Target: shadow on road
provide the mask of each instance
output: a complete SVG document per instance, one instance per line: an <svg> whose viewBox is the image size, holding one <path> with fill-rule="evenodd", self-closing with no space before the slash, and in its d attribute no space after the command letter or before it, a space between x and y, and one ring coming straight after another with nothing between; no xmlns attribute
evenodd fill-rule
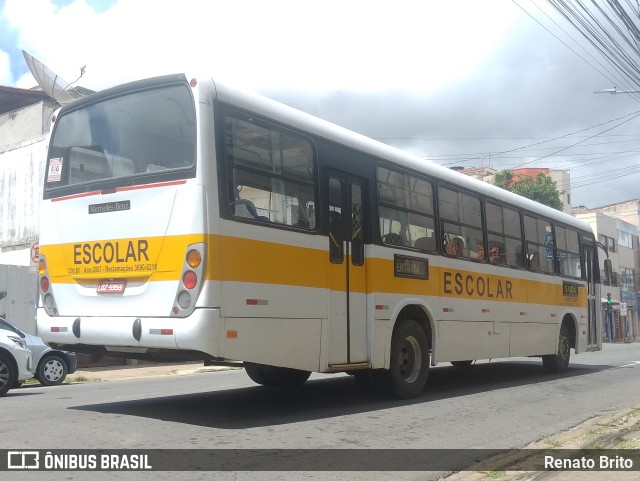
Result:
<svg viewBox="0 0 640 481"><path fill-rule="evenodd" d="M429 381L424 394L418 398L406 401L387 399L358 386L351 376L329 376L310 380L301 387L288 389L254 386L201 393L196 393L71 407L78 410L135 416L221 429L242 429L287 424L381 410L396 407L424 403L538 383L549 383L574 377L588 375L612 368L614 366L572 365L566 373L559 375L548 375L543 371L540 360L515 362L511 361L477 364L466 368L454 367L446 363L430 370ZM204 374L208 377L217 374Z"/></svg>

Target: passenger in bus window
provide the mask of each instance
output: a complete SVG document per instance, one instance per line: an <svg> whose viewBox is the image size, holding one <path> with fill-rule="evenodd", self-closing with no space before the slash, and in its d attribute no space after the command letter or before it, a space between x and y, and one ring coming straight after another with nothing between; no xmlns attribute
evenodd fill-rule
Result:
<svg viewBox="0 0 640 481"><path fill-rule="evenodd" d="M454 257L458 257L462 256L464 248L464 240L458 237L455 237L448 242L445 246L445 252L446 254Z"/></svg>
<svg viewBox="0 0 640 481"><path fill-rule="evenodd" d="M481 241L476 243L476 249L475 253L470 253L472 258L479 260L484 260L485 258L485 251L483 243Z"/></svg>
<svg viewBox="0 0 640 481"><path fill-rule="evenodd" d="M492 243L489 247L489 262L493 264L505 264L505 257L503 253L503 249L500 244L496 243Z"/></svg>

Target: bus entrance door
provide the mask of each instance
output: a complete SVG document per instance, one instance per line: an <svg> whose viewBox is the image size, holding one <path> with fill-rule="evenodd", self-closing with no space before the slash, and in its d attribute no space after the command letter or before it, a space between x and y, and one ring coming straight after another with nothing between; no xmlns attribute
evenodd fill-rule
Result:
<svg viewBox="0 0 640 481"><path fill-rule="evenodd" d="M367 183L365 179L341 172L332 171L328 173L329 257L329 301L328 324L328 365L333 366L347 364L362 363L367 361L367 312L365 248L365 229L366 217L365 212Z"/></svg>
<svg viewBox="0 0 640 481"><path fill-rule="evenodd" d="M583 264L586 270L587 288L588 333L587 336L587 350L593 351L602 349L602 329L599 321L600 313L600 294L596 288L596 279L595 270L599 268L596 261L595 251L594 247L585 245L583 249Z"/></svg>

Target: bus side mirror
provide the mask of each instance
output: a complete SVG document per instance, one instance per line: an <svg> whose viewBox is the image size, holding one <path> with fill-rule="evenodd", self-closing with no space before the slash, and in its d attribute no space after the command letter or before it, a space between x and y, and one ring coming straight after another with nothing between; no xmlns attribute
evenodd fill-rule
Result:
<svg viewBox="0 0 640 481"><path fill-rule="evenodd" d="M604 276L605 274L604 284L609 285L611 285L612 277L612 264L610 259L605 259L604 262Z"/></svg>

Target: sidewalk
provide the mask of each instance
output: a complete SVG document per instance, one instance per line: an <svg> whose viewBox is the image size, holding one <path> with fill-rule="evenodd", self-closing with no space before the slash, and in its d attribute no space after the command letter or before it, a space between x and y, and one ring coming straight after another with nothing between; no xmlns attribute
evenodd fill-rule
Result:
<svg viewBox="0 0 640 481"><path fill-rule="evenodd" d="M640 407L635 407L614 413L600 416L590 419L568 430L542 440L530 444L521 449L515 449L504 455L496 456L471 467L474 471L463 471L447 476L441 480L454 481L590 481L612 480L617 481L640 481ZM544 450L568 450L567 456L568 460L578 460L583 456L588 459L593 459L597 467L600 455L606 454L610 457L620 456L633 460L633 470L620 469L611 471L594 469L579 470L533 471L518 470L518 466L525 466L532 463L539 465L544 461ZM580 451L584 449L593 451L586 455ZM607 454L606 450L616 450Z"/></svg>
<svg viewBox="0 0 640 481"><path fill-rule="evenodd" d="M469 467L472 470L458 472L441 479L448 481L594 481L608 480L621 481L640 481L640 406L621 411L592 418L566 431L530 444L522 449L515 449L506 454L498 456ZM517 466L525 466L532 460L539 463L541 450L549 449L564 450L597 449L615 449L624 451L615 453L633 460L635 470L601 471L597 470L569 471L565 470L553 471L518 471ZM130 366L117 366L84 368L67 377L67 382L96 382L193 374L234 369L239 369L234 367L203 366L201 362L188 363L146 364ZM532 454L527 462L529 449Z"/></svg>

